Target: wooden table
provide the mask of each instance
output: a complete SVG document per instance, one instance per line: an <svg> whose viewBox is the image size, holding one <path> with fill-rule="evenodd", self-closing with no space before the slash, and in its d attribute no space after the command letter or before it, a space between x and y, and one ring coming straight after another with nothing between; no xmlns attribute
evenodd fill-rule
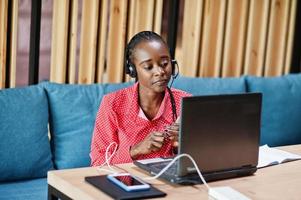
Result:
<svg viewBox="0 0 301 200"><path fill-rule="evenodd" d="M211 187L218 186L229 186L242 193L246 196L252 199L301 199L301 160L300 160L273 166L260 169L258 169L254 175L250 176L230 179L212 182L208 182ZM57 170L48 172L48 199L57 199L57 197L64 199L86 199L84 200L101 199L103 200L111 198L93 186L86 182L85 183L84 177L105 174L105 172L93 167L88 167L86 168L82 168L63 170ZM209 199L207 191L204 185L187 186L173 185L158 179L157 180L149 181L152 185L167 193L167 195L164 199L185 199L189 200L196 199ZM132 164L123 164L118 166L140 177L145 177L149 175ZM301 145L295 145L278 148L301 155Z"/></svg>

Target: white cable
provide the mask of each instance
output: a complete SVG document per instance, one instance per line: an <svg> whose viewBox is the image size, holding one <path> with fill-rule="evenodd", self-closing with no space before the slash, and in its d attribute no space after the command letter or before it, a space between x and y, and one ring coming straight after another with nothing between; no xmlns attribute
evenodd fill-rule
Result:
<svg viewBox="0 0 301 200"><path fill-rule="evenodd" d="M147 180L151 180L156 179L162 175L166 170L167 172L167 169L171 167L171 165L175 163L176 161L177 160L182 157L188 157L192 162L197 171L199 176L204 184L207 188L209 191L210 187L209 186L203 177L196 163L192 157L188 154L182 153L184 154L181 154L177 156L166 166L156 175L152 177L146 177L141 179Z"/></svg>
<svg viewBox="0 0 301 200"><path fill-rule="evenodd" d="M141 179L148 180L153 180L158 178L159 177L173 165L179 158L184 157L188 157L191 161L196 169L199 176L204 184L207 188L209 191L210 187L209 186L202 175L196 163L192 157L188 154L183 153L183 154L178 155L166 166L156 175L152 177L146 177ZM105 156L105 162L97 168L100 170L106 171L112 173L118 173L117 171L113 169L110 165L110 161L117 151L118 145L116 142L112 142L106 149ZM115 145L115 147L113 151L110 156L108 156L109 150L112 145ZM108 166L110 170L104 169L101 168L106 165Z"/></svg>
<svg viewBox="0 0 301 200"><path fill-rule="evenodd" d="M106 148L105 157L105 161L102 165L98 166L99 171L100 170L107 171L113 173L119 173L111 167L110 162L113 157L115 154L117 150L118 146L119 145L115 142L111 142L113 143L110 143L108 147ZM109 155L109 151L112 145L115 145L115 147L113 151L109 157L108 153ZM103 165L104 166L106 165L108 166L110 170L102 169Z"/></svg>

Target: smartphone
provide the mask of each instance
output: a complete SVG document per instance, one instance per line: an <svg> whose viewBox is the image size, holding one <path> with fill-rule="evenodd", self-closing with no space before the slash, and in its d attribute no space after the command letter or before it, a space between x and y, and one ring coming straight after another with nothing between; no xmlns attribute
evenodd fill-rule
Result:
<svg viewBox="0 0 301 200"><path fill-rule="evenodd" d="M118 174L113 174L107 175L107 178L115 184L117 185L126 191L130 192L131 191L135 191L146 190L150 189L150 185L144 182L137 177L134 176L128 173L120 173Z"/></svg>

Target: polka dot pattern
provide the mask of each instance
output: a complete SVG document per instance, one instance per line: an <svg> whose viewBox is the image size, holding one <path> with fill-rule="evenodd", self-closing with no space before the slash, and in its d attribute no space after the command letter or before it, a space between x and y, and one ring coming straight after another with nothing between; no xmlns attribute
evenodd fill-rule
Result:
<svg viewBox="0 0 301 200"><path fill-rule="evenodd" d="M166 126L173 123L172 114L172 110L170 98L168 91L166 89L164 98L157 114L155 118L151 121L139 115L140 108L138 102L138 82L132 86L106 95L103 98L96 117L95 125L92 139L90 156L92 166L99 166L105 162L105 155L106 149L112 142L116 142L118 144L118 148L110 163L115 164L132 162L133 161L129 154L130 147L140 142L149 134L153 131L163 131ZM149 154L140 156L136 159L143 159L159 157L168 157L173 155L172 150L172 146L170 142L166 141L158 152L153 152ZM179 115L181 100L182 97L191 96L190 94L180 90L172 89L172 92L176 103L177 113ZM112 146L108 152L112 153L114 147Z"/></svg>

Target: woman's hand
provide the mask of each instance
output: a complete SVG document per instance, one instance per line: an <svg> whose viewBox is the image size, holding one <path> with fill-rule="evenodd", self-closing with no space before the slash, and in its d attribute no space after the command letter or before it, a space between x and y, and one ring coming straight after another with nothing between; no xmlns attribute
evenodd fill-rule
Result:
<svg viewBox="0 0 301 200"><path fill-rule="evenodd" d="M179 127L179 123L175 123L177 122L173 123L172 125L166 127L166 134L168 135L168 139L170 139L173 147L177 148L178 146L178 139Z"/></svg>
<svg viewBox="0 0 301 200"><path fill-rule="evenodd" d="M164 141L164 132L152 132L142 141L139 143L131 147L130 152L131 157L134 159L138 157L139 155L148 154L152 152L155 152L160 150L163 145Z"/></svg>

